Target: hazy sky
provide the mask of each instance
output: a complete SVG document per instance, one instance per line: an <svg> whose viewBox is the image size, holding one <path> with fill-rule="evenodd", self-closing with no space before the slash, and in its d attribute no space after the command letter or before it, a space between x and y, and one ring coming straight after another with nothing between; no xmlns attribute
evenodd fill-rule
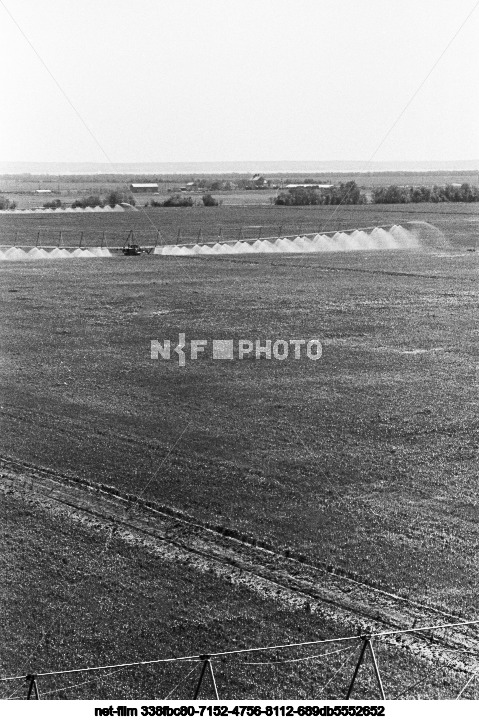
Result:
<svg viewBox="0 0 479 721"><path fill-rule="evenodd" d="M2 6L8 8L111 161L328 160L368 160L477 1L474 0L83 0L0 0L0 52L1 66L0 161L103 161L107 160ZM463 28L373 159L377 160L443 160L479 158L479 7Z"/></svg>

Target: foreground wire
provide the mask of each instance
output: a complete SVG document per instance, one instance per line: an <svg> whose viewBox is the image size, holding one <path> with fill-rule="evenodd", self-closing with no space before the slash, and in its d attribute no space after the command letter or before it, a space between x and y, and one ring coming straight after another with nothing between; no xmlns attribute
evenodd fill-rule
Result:
<svg viewBox="0 0 479 721"><path fill-rule="evenodd" d="M178 689L181 684L189 678L198 667L199 663L195 663L195 664L186 676L184 676L176 686L169 692L167 696L165 696L164 700L168 700L174 692Z"/></svg>
<svg viewBox="0 0 479 721"><path fill-rule="evenodd" d="M318 698L322 698L323 694L326 689L351 659L358 648L360 644L354 644L354 648L351 652L335 672L321 689L318 693Z"/></svg>
<svg viewBox="0 0 479 721"><path fill-rule="evenodd" d="M474 679L479 673L479 671L475 671L465 684L461 689L455 700L459 700L463 693Z"/></svg>
<svg viewBox="0 0 479 721"><path fill-rule="evenodd" d="M260 647L256 647L216 652L207 654L212 658L236 655L289 648L296 648L333 643L338 643L342 641L363 640L366 636L370 638L379 638L393 635L398 636L410 633L417 633L421 631L478 625L479 619L476 620L403 629L362 633L349 636L336 638ZM147 665L185 661L203 660L201 653L188 656L158 659L100 666L61 670L36 673L35 677L41 677L82 672ZM0 682L7 681L25 679L25 674L16 676L0 678Z"/></svg>
<svg viewBox="0 0 479 721"><path fill-rule="evenodd" d="M349 645L335 651L330 652L323 654L315 655L293 659L288 659L275 661L253 662L243 662L242 665L251 665L249 666L258 665L275 665L280 664L295 663L313 659L323 658L325 657L339 654L348 649L354 647L356 648L357 644L349 644Z"/></svg>

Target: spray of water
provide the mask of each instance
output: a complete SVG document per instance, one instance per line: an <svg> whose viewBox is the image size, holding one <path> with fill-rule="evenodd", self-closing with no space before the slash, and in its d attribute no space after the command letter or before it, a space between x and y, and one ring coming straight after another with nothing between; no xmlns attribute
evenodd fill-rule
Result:
<svg viewBox="0 0 479 721"><path fill-rule="evenodd" d="M337 252L395 250L405 250L418 249L429 251L447 250L449 246L445 236L434 226L426 222L416 221L394 226L388 228L376 227L371 230L340 231L332 235L318 234L309 237L299 236L293 238L279 238L273 241L256 239L254 242L238 241L234 243L196 244L192 246L184 245L168 245L156 247L153 254L182 256L199 255L252 254L278 254ZM106 248L78 248L73 251L69 251L63 248L55 248L51 251L41 248L33 248L27 251L20 248L12 247L5 251L0 251L0 261L80 259L111 257L111 252Z"/></svg>
<svg viewBox="0 0 479 721"><path fill-rule="evenodd" d="M108 205L103 207L97 206L93 208L89 207L84 208L80 207L72 208L73 207L59 208L31 208L8 210L0 210L0 215L34 214L50 214L61 215L65 213L77 213L79 214L95 212L106 213L112 213L125 212L126 208L120 205L112 207Z"/></svg>
<svg viewBox="0 0 479 721"><path fill-rule="evenodd" d="M279 238L274 241L257 239L253 242L239 241L232 243L198 244L191 246L168 245L155 248L154 253L158 255L203 255L267 253L281 253L285 254L300 253L345 252L370 250L405 250L418 249L427 250L448 248L447 242L440 231L429 223L417 221L393 226L388 228L378 227L368 230L341 231L331 235L319 234L310 237L298 236L294 239L286 238Z"/></svg>
<svg viewBox="0 0 479 721"><path fill-rule="evenodd" d="M45 260L59 260L97 258L112 257L111 253L108 248L101 248L101 247L86 249L78 248L71 252L63 248L55 248L49 252L43 248L39 248L35 247L27 251L20 248L12 247L5 251L0 251L0 261L22 261Z"/></svg>

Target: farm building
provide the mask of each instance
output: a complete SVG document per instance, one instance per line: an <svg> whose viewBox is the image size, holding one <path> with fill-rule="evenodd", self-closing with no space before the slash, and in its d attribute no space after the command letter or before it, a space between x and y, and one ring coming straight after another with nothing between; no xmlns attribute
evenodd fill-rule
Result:
<svg viewBox="0 0 479 721"><path fill-rule="evenodd" d="M131 192L135 193L148 192L158 192L158 183L131 183L130 188Z"/></svg>
<svg viewBox="0 0 479 721"><path fill-rule="evenodd" d="M300 183L296 184L288 184L284 186L285 188L290 189L301 187L302 188L326 189L328 189L334 186L330 184L310 183Z"/></svg>
<svg viewBox="0 0 479 721"><path fill-rule="evenodd" d="M268 182L263 176L259 174L254 174L252 180L253 184L255 188L263 188L268 186Z"/></svg>

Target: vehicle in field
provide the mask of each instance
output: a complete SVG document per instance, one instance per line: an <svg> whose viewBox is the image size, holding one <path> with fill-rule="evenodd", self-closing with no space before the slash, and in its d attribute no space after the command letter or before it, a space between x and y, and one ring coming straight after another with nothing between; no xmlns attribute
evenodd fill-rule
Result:
<svg viewBox="0 0 479 721"><path fill-rule="evenodd" d="M126 246L124 246L122 250L123 254L128 256L135 255L139 255L143 252L139 245L135 244L129 244Z"/></svg>
<svg viewBox="0 0 479 721"><path fill-rule="evenodd" d="M123 254L127 256L137 256L143 254L149 254L153 249L151 248L147 249L143 248L137 243L136 243L132 232L131 231L122 248Z"/></svg>

